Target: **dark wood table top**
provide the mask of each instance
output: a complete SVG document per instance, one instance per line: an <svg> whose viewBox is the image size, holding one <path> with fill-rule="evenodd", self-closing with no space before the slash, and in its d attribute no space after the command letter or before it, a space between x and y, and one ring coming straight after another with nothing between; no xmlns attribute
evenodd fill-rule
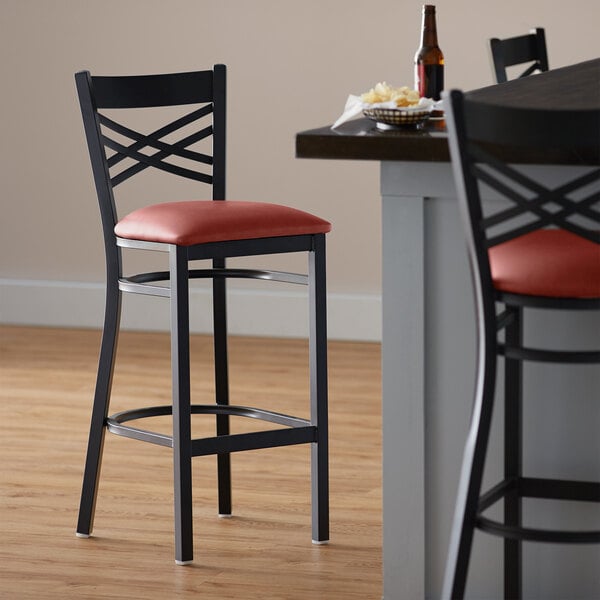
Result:
<svg viewBox="0 0 600 600"><path fill-rule="evenodd" d="M334 130L327 126L298 133L296 137L296 157L301 158L341 159L393 161L449 162L450 158L444 121L428 120L421 129L409 128L381 132L370 119L360 118L343 124ZM468 92L468 95L482 101L533 108L559 109L564 108L580 110L600 108L600 58L499 84ZM567 159L564 164L572 162Z"/></svg>
<svg viewBox="0 0 600 600"><path fill-rule="evenodd" d="M573 65L552 70L540 74L490 86L469 92L468 96L478 100L510 106L540 109L558 110L563 109L583 110L600 109L600 58Z"/></svg>

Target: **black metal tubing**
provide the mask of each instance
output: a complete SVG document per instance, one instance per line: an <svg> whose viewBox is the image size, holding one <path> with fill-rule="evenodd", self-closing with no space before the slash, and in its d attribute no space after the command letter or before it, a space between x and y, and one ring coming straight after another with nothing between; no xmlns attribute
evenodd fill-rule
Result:
<svg viewBox="0 0 600 600"><path fill-rule="evenodd" d="M547 530L522 527L511 526L500 523L484 517L477 517L475 526L483 532L501 537L507 540L515 542L525 541L570 544L575 544L600 543L600 531L573 531ZM505 595L511 598L516 596L511 596Z"/></svg>
<svg viewBox="0 0 600 600"><path fill-rule="evenodd" d="M166 447L173 448L173 437L171 436L134 427L122 425L122 421L116 420L113 416L106 419L106 425L109 432L117 435Z"/></svg>
<svg viewBox="0 0 600 600"><path fill-rule="evenodd" d="M215 268L211 269L193 269L189 270L189 279L211 278L215 279L220 278L242 278L267 280L277 282L297 284L304 285L308 285L308 277L304 274L257 269L225 268ZM121 282L125 284L144 284L157 281L169 281L169 271L163 271L161 272L155 272L143 273L121 278Z"/></svg>
<svg viewBox="0 0 600 600"><path fill-rule="evenodd" d="M259 431L246 434L224 434L217 432L217 437L195 439L191 439L191 456L209 455L312 442L317 441L317 428L305 419L252 407L214 404L216 405L191 405L189 413L198 415L233 416L251 418L285 426L289 429ZM173 437L171 436L123 424L129 421L174 414L172 406L162 405L128 410L118 413L107 418L106 422L109 431L118 435L167 447L174 447Z"/></svg>
<svg viewBox="0 0 600 600"><path fill-rule="evenodd" d="M572 232L579 236L594 242L600 243L600 232L578 224L568 219L574 215L580 215L593 222L599 219L592 206L600 199L600 191L592 192L574 202L568 195L580 191L600 181L600 169L590 169L585 174L568 181L557 187L550 187L541 184L534 178L526 176L519 170L504 163L490 152L473 143L470 149L473 161L477 161L470 169L476 179L494 189L511 202L511 208L498 211L481 222L482 229L487 232L500 225L513 223L509 229L495 235L488 233L486 243L488 248L539 229L555 226ZM509 134L503 131L509 143L513 141L528 146L521 137L515 139ZM517 218L527 215L530 219L526 224L518 225ZM493 131L477 132L484 139L497 133ZM592 110L590 116L590 126L594 127L597 116ZM531 126L529 115L519 114L515 116L524 120ZM583 129L582 115L577 114L577 124ZM582 147L586 146L584 138L581 142ZM548 140L539 140L542 144ZM528 197L525 192L534 195ZM507 116L501 112L501 117Z"/></svg>
<svg viewBox="0 0 600 600"><path fill-rule="evenodd" d="M213 404L207 405L191 404L190 413L196 415L226 415L251 418L292 427L303 427L310 424L309 420L268 410L238 405L223 405ZM126 410L107 417L107 424L120 425L126 422L147 418L172 415L172 405L159 405Z"/></svg>
<svg viewBox="0 0 600 600"><path fill-rule="evenodd" d="M173 430L174 505L175 519L175 559L177 563L184 564L193 560L192 492L191 433L191 408L189 321L189 288L187 247L172 246L169 257L171 286L171 347Z"/></svg>
<svg viewBox="0 0 600 600"><path fill-rule="evenodd" d="M600 362L600 351L559 351L507 346L506 344L498 344L498 353L509 359L524 361L530 361L556 363L591 364Z"/></svg>
<svg viewBox="0 0 600 600"><path fill-rule="evenodd" d="M112 189L110 185L108 168L104 161L104 151L100 141L100 126L95 114L95 103L90 94L91 78L90 73L83 72L76 75L76 85L81 107L85 132L97 196L99 202L105 249L106 273L107 278L104 321L98 368L83 479L77 528L77 535L89 536L92 532L105 436L105 420L108 413L121 314L121 294L118 287L118 279L122 273L122 263L121 250L113 243L114 237L112 231L116 217L116 211Z"/></svg>
<svg viewBox="0 0 600 600"><path fill-rule="evenodd" d="M506 597L514 598L514 593L520 594L521 568L521 557L520 541L529 541L563 543L600 543L600 531L566 531L521 527L520 500L525 497L532 498L587 502L600 502L600 483L594 482L524 477L511 477L502 481L480 497L478 507L475 526L485 532L505 538L508 542L505 557L511 567L508 572L511 576L505 583L512 591L513 596L506 593ZM514 503L517 511L514 515L509 510L503 523L485 517L481 514L500 499Z"/></svg>
<svg viewBox="0 0 600 600"><path fill-rule="evenodd" d="M518 481L522 476L523 452L523 403L522 398L523 366L521 361L507 355L505 362L504 385L504 478ZM504 593L507 598L517 598L521 595L522 583L522 542L517 539L504 539ZM518 528L522 527L522 502L518 490L508 489L504 499L504 521L507 526ZM505 330L505 344L519 346L523 343L523 309L519 307L507 307L507 312L511 313L512 317ZM497 344L497 353L500 353L500 344Z"/></svg>
<svg viewBox="0 0 600 600"><path fill-rule="evenodd" d="M133 277L124 277L119 279L119 290L126 293L130 293L170 298L171 296L171 292L170 287L164 286L154 286L147 283L137 283L132 281ZM163 281L161 279L157 281Z"/></svg>
<svg viewBox="0 0 600 600"><path fill-rule="evenodd" d="M215 371L215 385L216 403L226 407L229 403L229 375L227 329L226 290L226 279L213 278L213 315ZM213 201L224 201L226 197L226 111L227 93L226 70L224 65L216 65L214 69L214 116L213 125L214 129L213 142L214 165L213 170ZM232 514L231 459L229 453L220 453L217 457L218 497L218 513L224 517ZM218 436L226 436L230 434L229 416L222 414L216 416L216 432ZM225 256L213 256L213 269L220 270L226 268Z"/></svg>
<svg viewBox="0 0 600 600"><path fill-rule="evenodd" d="M505 479L497 484L479 497L477 513L481 513L507 495L519 489L517 478L512 478L510 479Z"/></svg>
<svg viewBox="0 0 600 600"><path fill-rule="evenodd" d="M325 234L314 235L314 248L309 254L309 355L311 422L316 429L317 436L311 447L312 540L316 543L326 543L329 539L329 499L328 430L328 402L327 347L326 272Z"/></svg>
<svg viewBox="0 0 600 600"><path fill-rule="evenodd" d="M316 432L313 426L288 429L281 429L247 433L220 435L216 437L192 440L192 456L198 456L216 454L221 455L233 452L268 448L316 442Z"/></svg>
<svg viewBox="0 0 600 600"><path fill-rule="evenodd" d="M224 283L216 283L220 279L236 278L268 280L273 282L308 285L308 277L304 274L254 269L232 269L221 267L212 269L196 269L188 271L190 279L198 279L202 278L213 279L213 294L216 299L215 304L221 319L225 319L225 310L223 301L219 300L220 295L225 295ZM162 297L170 297L170 287L149 285L149 283L157 281L169 281L169 272L154 272L142 273L126 277L119 278L119 289L123 292ZM218 332L223 325L217 321L215 325ZM224 259L219 259L219 264L224 264ZM223 292L219 291L223 286Z"/></svg>
<svg viewBox="0 0 600 600"><path fill-rule="evenodd" d="M508 305L543 309L572 310L596 310L600 309L600 299L596 298L556 298L535 296L511 294L504 292L496 292L497 300Z"/></svg>
<svg viewBox="0 0 600 600"><path fill-rule="evenodd" d="M496 316L496 328L498 331L502 330L506 328L510 325L513 320L515 315L514 311L506 309Z"/></svg>
<svg viewBox="0 0 600 600"><path fill-rule="evenodd" d="M480 496L478 507L478 513L482 513L507 494L515 492L521 497L561 500L569 500L585 502L600 502L600 483L583 481L524 477L512 477L505 479Z"/></svg>
<svg viewBox="0 0 600 600"><path fill-rule="evenodd" d="M117 285L117 274L107 280L104 324L100 352L94 399L89 433L77 527L77 534L81 536L89 536L92 532L105 436L105 421L107 417L111 392L122 304L120 292ZM115 260L116 264L110 260L111 253L107 253L107 271L118 270L120 263L116 255L111 255Z"/></svg>
<svg viewBox="0 0 600 600"><path fill-rule="evenodd" d="M484 238L480 230L468 228L466 235L475 299L477 334L477 360L475 392L470 425L464 451L449 547L442 596L444 600L460 600L464 596L478 505L493 411L496 376L496 337L497 323L495 299L486 289L486 283L492 280L487 255L476 250L484 245ZM477 185L469 171L465 128L457 128L455 137L449 137L451 154L460 158L452 160L459 196L479 198ZM464 221L479 223L483 220L482 208L479 202L463 203L458 204ZM449 112L448 117L451 123L455 114Z"/></svg>
<svg viewBox="0 0 600 600"><path fill-rule="evenodd" d="M237 240L207 243L188 247L189 261L202 260L208 260L246 256L254 256L264 254L271 254L313 251L315 237L311 234L304 235L284 236L268 238ZM113 237L113 244L125 248L169 252L169 244L117 238ZM215 266L215 269L224 268Z"/></svg>
<svg viewBox="0 0 600 600"><path fill-rule="evenodd" d="M138 108L189 104L212 101L213 95L213 73L209 71L151 75L121 76L94 76L94 99L98 109L114 108Z"/></svg>
<svg viewBox="0 0 600 600"><path fill-rule="evenodd" d="M214 349L215 394L217 405L228 407L230 401L229 388L229 372L227 326L226 278L213 278L213 315ZM222 516L230 516L232 511L231 458L229 453L219 453L217 457L218 499L218 513ZM230 426L229 415L225 412L216 415L216 436L230 436ZM218 258L213 261L214 270L221 272L225 270L226 262L224 258Z"/></svg>
<svg viewBox="0 0 600 600"><path fill-rule="evenodd" d="M518 481L520 493L523 497L555 499L556 500L569 500L587 502L600 502L600 483L583 481L525 477Z"/></svg>
<svg viewBox="0 0 600 600"><path fill-rule="evenodd" d="M189 113L178 119L160 128L145 136L139 134L110 119L104 115L100 115L100 123L117 132L121 132L125 135L130 137L134 135L140 137L137 141L127 148L131 150L139 150L147 145L154 140L157 140L195 121L211 114L213 109L211 104L207 104L202 107ZM125 159L127 155L116 153L107 160L108 167L112 167ZM148 167L143 164L138 164L131 167L134 174ZM205 156L198 159L208 164L212 164L212 157ZM202 130L202 136L207 137L212 131L212 127Z"/></svg>
<svg viewBox="0 0 600 600"><path fill-rule="evenodd" d="M305 252L313 250L314 235L298 235L267 238L262 238L258 240L238 240L214 243L208 243L197 246L189 247L189 260L198 260L220 258L231 258L235 257L297 252Z"/></svg>

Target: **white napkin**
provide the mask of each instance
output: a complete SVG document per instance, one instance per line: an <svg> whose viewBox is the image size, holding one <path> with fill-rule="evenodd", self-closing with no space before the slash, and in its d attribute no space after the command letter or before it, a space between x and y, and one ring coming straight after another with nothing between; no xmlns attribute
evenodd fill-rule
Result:
<svg viewBox="0 0 600 600"><path fill-rule="evenodd" d="M397 108L403 111L410 112L428 110L433 110L436 103L433 99L427 98L420 98L419 103L415 105L407 107L397 107L395 101L388 101L380 103L366 103L362 101L360 96L353 95L349 95L343 112L330 129L334 129L343 123L361 114L364 108Z"/></svg>

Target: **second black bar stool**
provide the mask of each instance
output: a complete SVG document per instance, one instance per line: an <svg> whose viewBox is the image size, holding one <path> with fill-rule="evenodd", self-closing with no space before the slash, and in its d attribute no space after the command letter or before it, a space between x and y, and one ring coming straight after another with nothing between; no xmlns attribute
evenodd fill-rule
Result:
<svg viewBox="0 0 600 600"><path fill-rule="evenodd" d="M504 538L504 598L521 598L522 542L600 543L600 530L567 531L529 527L522 522L522 498L533 498L600 502L600 482L535 477L523 472L522 381L522 361L593 364L600 362L600 351L531 348L524 338L523 322L529 309L551 309L564 311L600 309L600 181L598 132L600 128L600 110L534 110L479 102L454 90L445 99L451 154L461 213L465 228L476 300L478 341L477 380L471 422L465 447L443 589L443 600L458 600L464 597L474 533L478 530ZM504 479L483 493L481 489L495 398L497 356L505 357L504 435ZM556 156L576 156L583 167L576 173L568 169L557 169L554 175L563 174L562 180L547 184L542 169L523 170L510 164L524 149L536 164L555 164ZM481 201L481 185L491 187L505 202L487 207ZM500 500L504 501L504 518L501 523L486 515L486 510Z"/></svg>

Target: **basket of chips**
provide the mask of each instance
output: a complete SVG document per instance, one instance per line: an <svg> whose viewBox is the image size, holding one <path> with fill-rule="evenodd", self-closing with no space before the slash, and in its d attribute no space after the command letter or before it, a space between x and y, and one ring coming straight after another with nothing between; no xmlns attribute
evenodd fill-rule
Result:
<svg viewBox="0 0 600 600"><path fill-rule="evenodd" d="M364 115L379 124L394 126L413 125L420 124L429 118L431 113L431 109L421 110L405 110L397 108L366 108L362 110Z"/></svg>
<svg viewBox="0 0 600 600"><path fill-rule="evenodd" d="M393 126L418 125L428 119L433 108L433 102L429 99L421 98L417 91L406 86L398 87L393 87L384 82L378 84L367 92L361 95L361 100L363 104L363 114L378 124Z"/></svg>
<svg viewBox="0 0 600 600"><path fill-rule="evenodd" d="M352 95L348 97L344 113L333 126L333 129L349 119L362 114L375 122L378 128L383 129L417 125L422 123L430 117L435 104L432 99L420 97L418 91L411 89L406 86L398 87L393 87L384 82L377 84L367 92L357 96Z"/></svg>

